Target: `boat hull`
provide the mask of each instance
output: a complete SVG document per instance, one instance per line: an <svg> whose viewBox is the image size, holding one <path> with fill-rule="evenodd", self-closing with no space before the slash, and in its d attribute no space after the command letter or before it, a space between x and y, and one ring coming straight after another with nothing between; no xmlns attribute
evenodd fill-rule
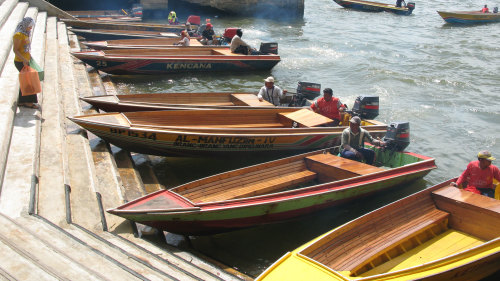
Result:
<svg viewBox="0 0 500 281"><path fill-rule="evenodd" d="M475 11L465 12L454 12L436 11L447 23L456 24L465 24L463 25L472 24L480 24L487 23L500 22L500 13L483 13Z"/></svg>
<svg viewBox="0 0 500 281"><path fill-rule="evenodd" d="M357 10L367 12L390 12L399 15L411 15L414 8L396 7L392 5L381 3L365 1L361 1L351 0L353 1L345 0L333 0L342 7Z"/></svg>
<svg viewBox="0 0 500 281"><path fill-rule="evenodd" d="M275 55L240 56L212 55L198 55L200 56L186 54L185 56L180 55L176 56L152 57L142 57L138 56L124 57L113 57L103 56L96 53L87 52L87 54L77 53L72 54L79 59L98 70L111 74L123 75L128 74L139 74L143 75L156 74L163 74L185 72L209 72L232 71L246 71L267 70L271 69L280 61L280 57Z"/></svg>
<svg viewBox="0 0 500 281"><path fill-rule="evenodd" d="M176 25L154 24L143 23L121 22L112 21L86 20L81 20L61 19L67 25L75 28L96 29L130 30L139 31L151 31L166 32L179 33L183 30L186 29L186 25ZM193 28L197 28L197 26L192 26Z"/></svg>
<svg viewBox="0 0 500 281"><path fill-rule="evenodd" d="M160 39L169 38L181 38L177 34L173 33L161 33L155 34L139 33L141 32L135 33L123 33L118 30L114 31L104 32L88 29L74 29L70 29L70 31L74 33L78 36L84 37L88 41L100 41L113 40L136 39L152 39L156 38Z"/></svg>

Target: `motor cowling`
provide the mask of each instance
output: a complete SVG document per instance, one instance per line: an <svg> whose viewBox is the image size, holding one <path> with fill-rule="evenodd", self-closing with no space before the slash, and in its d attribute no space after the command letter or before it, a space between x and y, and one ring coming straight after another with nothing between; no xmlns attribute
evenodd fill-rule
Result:
<svg viewBox="0 0 500 281"><path fill-rule="evenodd" d="M187 22L193 25L200 25L201 21L200 16L190 15L186 21Z"/></svg>
<svg viewBox="0 0 500 281"><path fill-rule="evenodd" d="M372 119L376 118L379 114L379 97L377 96L358 96L356 99L354 104L352 108L353 115L357 115L364 119Z"/></svg>
<svg viewBox="0 0 500 281"><path fill-rule="evenodd" d="M321 95L321 84L316 83L304 82L298 82L297 90L297 94L299 94L303 95L306 99L312 100L316 98Z"/></svg>
<svg viewBox="0 0 500 281"><path fill-rule="evenodd" d="M278 43L273 42L271 43L261 43L260 46L259 51L264 54L278 54Z"/></svg>
<svg viewBox="0 0 500 281"><path fill-rule="evenodd" d="M415 3L414 2L411 2L407 3L406 7L410 10L414 10L415 8Z"/></svg>
<svg viewBox="0 0 500 281"><path fill-rule="evenodd" d="M387 131L385 136L383 139L386 144L386 148L391 150L398 151L402 151L409 145L410 141L409 137L410 135L410 131L409 122L391 122L387 128Z"/></svg>

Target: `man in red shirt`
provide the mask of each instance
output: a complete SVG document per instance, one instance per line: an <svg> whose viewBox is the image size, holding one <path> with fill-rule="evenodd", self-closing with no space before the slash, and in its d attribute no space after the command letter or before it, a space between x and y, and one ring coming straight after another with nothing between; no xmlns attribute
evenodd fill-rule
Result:
<svg viewBox="0 0 500 281"><path fill-rule="evenodd" d="M339 98L333 97L333 92L331 88L325 88L323 91L323 96L315 101L311 104L311 108L313 111L331 119L335 121L327 125L331 126L338 126L340 122L341 117L340 113L344 111L345 107L340 101Z"/></svg>
<svg viewBox="0 0 500 281"><path fill-rule="evenodd" d="M489 13L489 9L488 9L487 5L484 5L484 6L481 11L483 13Z"/></svg>
<svg viewBox="0 0 500 281"><path fill-rule="evenodd" d="M478 153L478 160L470 162L467 166L466 170L461 174L456 183L451 183L452 185L457 186L462 186L465 182L467 185L465 190L475 193L485 195L494 198L495 191L495 187L493 184L493 178L500 182L500 172L499 168L490 163L495 159L489 151L482 151Z"/></svg>

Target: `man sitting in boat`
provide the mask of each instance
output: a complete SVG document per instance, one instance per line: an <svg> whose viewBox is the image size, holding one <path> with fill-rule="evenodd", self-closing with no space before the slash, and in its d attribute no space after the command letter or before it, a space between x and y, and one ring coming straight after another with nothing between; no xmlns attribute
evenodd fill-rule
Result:
<svg viewBox="0 0 500 281"><path fill-rule="evenodd" d="M341 116L341 112L344 112L345 106L341 102L339 98L333 96L333 92L331 88L325 88L323 91L323 96L312 103L310 107L313 111L331 119L334 121L326 125L330 126L338 126L340 122Z"/></svg>
<svg viewBox="0 0 500 281"><path fill-rule="evenodd" d="M381 146L385 146L385 142L381 140L377 140L372 137L369 132L364 129L360 127L361 123L361 117L355 116L350 119L350 126L342 132L341 147L341 156L353 160L360 161L365 160L367 164L373 164L375 153L372 149L364 148L364 142L367 141L375 145Z"/></svg>
<svg viewBox="0 0 500 281"><path fill-rule="evenodd" d="M190 46L190 37L188 35L186 30L183 30L181 33L181 40L179 42L175 43L174 44L174 45L181 46Z"/></svg>
<svg viewBox="0 0 500 281"><path fill-rule="evenodd" d="M280 99L284 98L287 92L287 90L283 90L277 86L274 85L274 78L271 76L264 80L265 82L265 86L263 86L260 90L258 94L258 98L260 102L261 101L265 100L275 105L275 106L279 106L280 104Z"/></svg>
<svg viewBox="0 0 500 281"><path fill-rule="evenodd" d="M461 174L456 183L454 182L450 183L454 186L461 187L466 184L465 190L478 194L481 194L489 197L494 198L495 190L495 186L493 183L493 178L500 182L500 172L499 168L491 163L495 159L490 152L485 150L478 153L478 160L470 162L467 166L466 170Z"/></svg>
<svg viewBox="0 0 500 281"><path fill-rule="evenodd" d="M403 4L404 0L397 0L396 3L396 5L394 6L398 7L402 7L402 2ZM406 2L405 5L406 7Z"/></svg>
<svg viewBox="0 0 500 281"><path fill-rule="evenodd" d="M489 9L486 4L485 6L484 4L484 6L481 11L483 13L489 13Z"/></svg>
<svg viewBox="0 0 500 281"><path fill-rule="evenodd" d="M253 48L241 39L242 35L243 34L241 29L236 30L236 35L232 38L230 46L230 49L232 53L238 53L246 55L254 54L258 54L258 52Z"/></svg>
<svg viewBox="0 0 500 281"><path fill-rule="evenodd" d="M176 12L175 11L171 11L168 16L168 23L174 25L180 24L179 23L179 22L176 16Z"/></svg>
<svg viewBox="0 0 500 281"><path fill-rule="evenodd" d="M213 29L213 27L211 23L207 23L205 29L202 33L202 39L199 41L204 45L212 45L215 38L215 33Z"/></svg>

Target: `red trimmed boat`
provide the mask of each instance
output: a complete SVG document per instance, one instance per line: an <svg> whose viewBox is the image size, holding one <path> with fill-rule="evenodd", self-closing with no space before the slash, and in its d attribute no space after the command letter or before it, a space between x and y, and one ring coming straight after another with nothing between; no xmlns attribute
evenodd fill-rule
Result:
<svg viewBox="0 0 500 281"><path fill-rule="evenodd" d="M231 53L229 48L188 48L179 47L168 49L126 49L77 52L71 54L98 70L111 74L160 74L186 72L204 72L268 70L274 67L280 60L280 56L272 54L258 55L246 55Z"/></svg>
<svg viewBox="0 0 500 281"><path fill-rule="evenodd" d="M409 2L406 6L396 7L395 5L375 2L358 0L334 0L334 2L345 8L368 12L389 12L400 15L410 15L415 8L415 2Z"/></svg>
<svg viewBox="0 0 500 281"><path fill-rule="evenodd" d="M136 39L108 40L98 41L86 41L80 42L89 48L96 50L123 49L158 49L171 48L175 46L174 43L178 43L181 39L177 37L175 38L158 38L150 39L152 38ZM189 48L193 47L218 48L227 48L227 46L202 45L197 39L191 38Z"/></svg>
<svg viewBox="0 0 500 281"><path fill-rule="evenodd" d="M148 31L124 30L102 29L83 29L69 28L68 30L72 32L78 36L84 37L86 40L91 41L117 40L130 39L155 39L176 38L179 42L180 36L176 33L170 32Z"/></svg>
<svg viewBox="0 0 500 281"><path fill-rule="evenodd" d="M408 152L398 152L372 147L376 153L376 161L374 166L339 157L324 151L317 151L281 159L220 174L201 179L167 190L161 190L107 211L130 220L174 233L189 235L211 234L241 228L283 221L332 206L337 205L424 177L429 172L436 167L434 159Z"/></svg>
<svg viewBox="0 0 500 281"><path fill-rule="evenodd" d="M485 13L478 11L458 11L452 12L440 11L436 11L447 23L456 24L479 24L496 22L500 22L500 13Z"/></svg>

